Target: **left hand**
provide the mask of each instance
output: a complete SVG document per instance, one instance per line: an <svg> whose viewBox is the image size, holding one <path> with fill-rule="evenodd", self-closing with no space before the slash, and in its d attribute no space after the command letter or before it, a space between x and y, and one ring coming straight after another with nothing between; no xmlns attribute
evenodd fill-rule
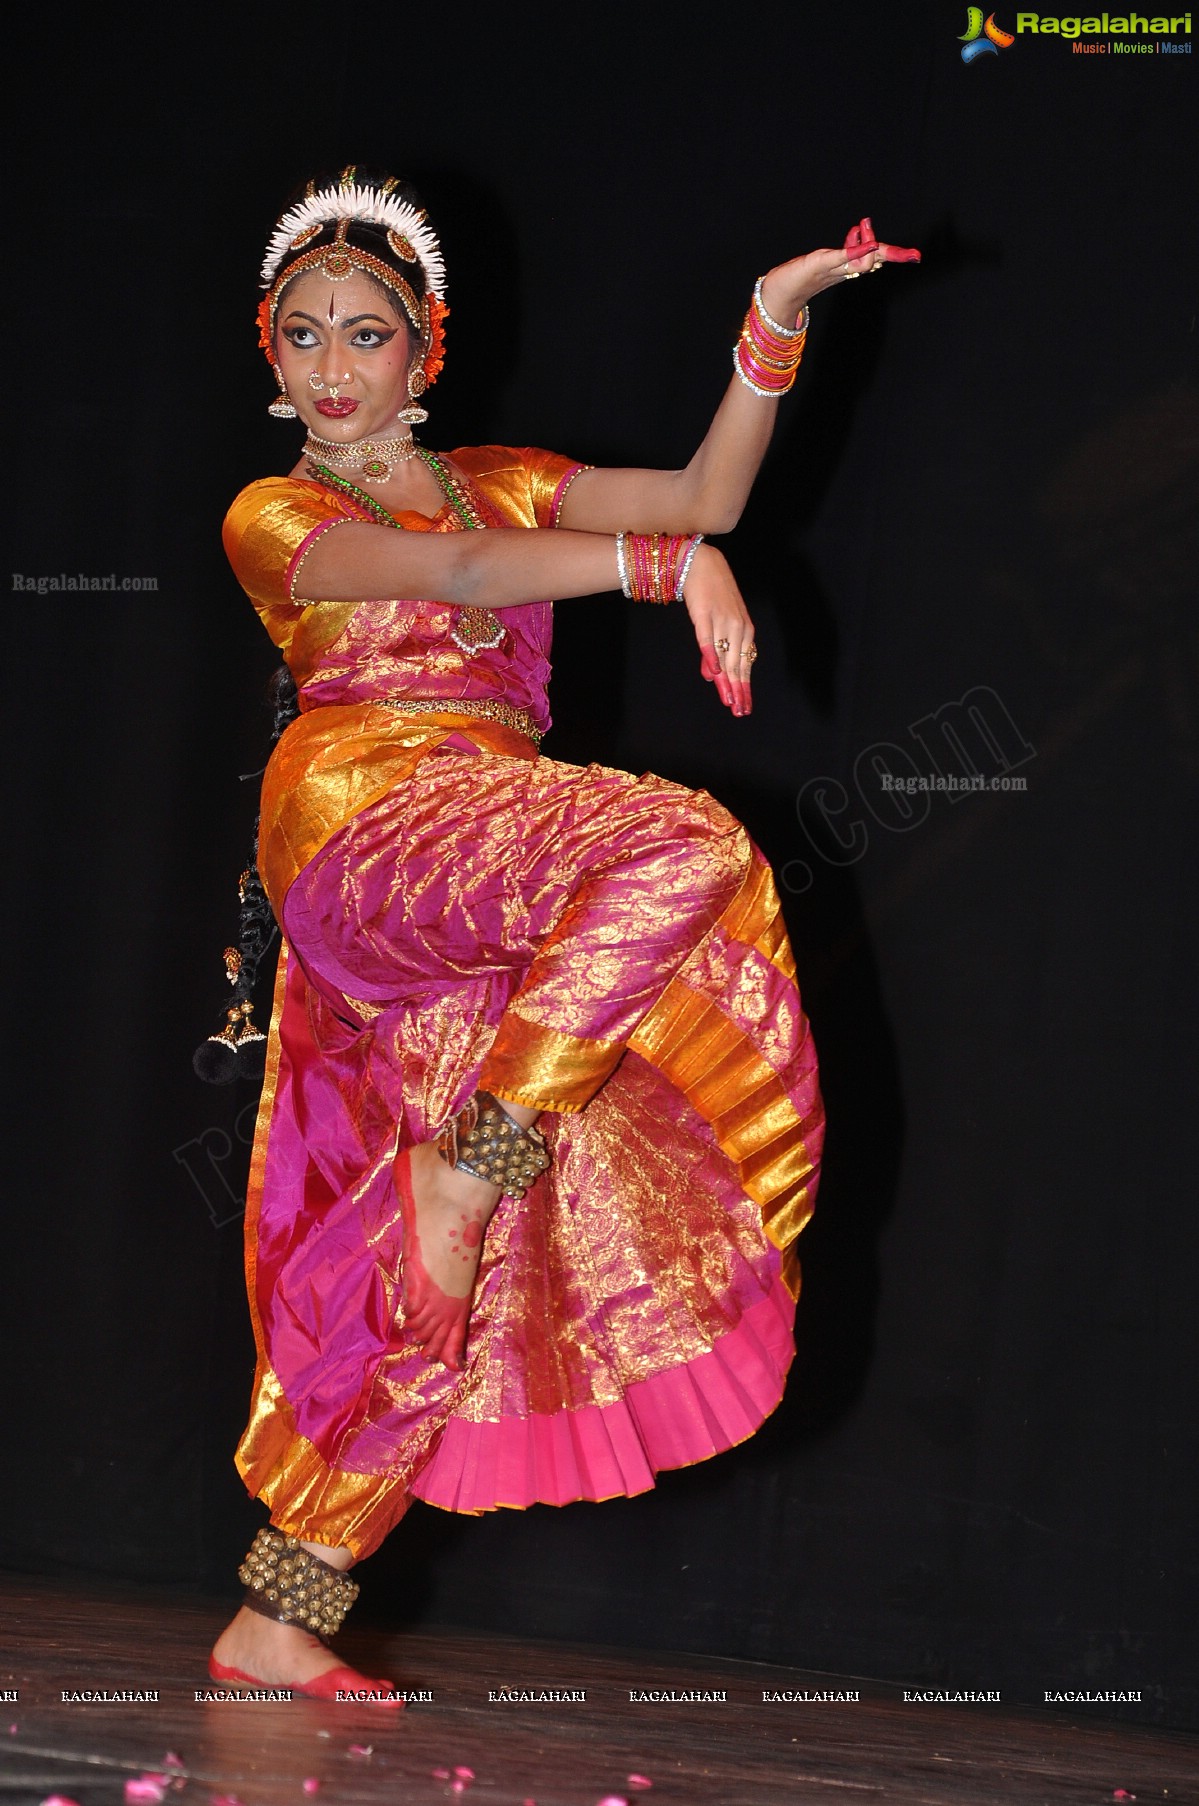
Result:
<svg viewBox="0 0 1199 1806"><path fill-rule="evenodd" d="M894 246L877 240L870 218L865 215L849 232L841 249L819 249L770 270L763 280L762 298L768 312L782 324L790 326L814 295L865 273L877 273L885 263L920 262L920 250Z"/></svg>
<svg viewBox="0 0 1199 1806"><path fill-rule="evenodd" d="M706 681L713 683L722 703L738 718L752 713L751 680L756 651L753 627L738 586L722 553L708 543L697 548L684 588L684 602L693 625L701 656L700 673Z"/></svg>

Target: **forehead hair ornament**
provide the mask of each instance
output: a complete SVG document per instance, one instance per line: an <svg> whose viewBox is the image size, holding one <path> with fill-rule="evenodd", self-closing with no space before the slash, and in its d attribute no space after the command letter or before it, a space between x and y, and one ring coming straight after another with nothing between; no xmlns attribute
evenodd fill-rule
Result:
<svg viewBox="0 0 1199 1806"><path fill-rule="evenodd" d="M291 208L281 217L269 241L261 272L262 286L270 289L284 264L291 261L289 254L301 251L327 224L337 223L374 225L385 230L393 251L405 261L420 264L426 290L442 302L445 294L445 266L439 242L423 211L389 193L352 182L325 186Z"/></svg>

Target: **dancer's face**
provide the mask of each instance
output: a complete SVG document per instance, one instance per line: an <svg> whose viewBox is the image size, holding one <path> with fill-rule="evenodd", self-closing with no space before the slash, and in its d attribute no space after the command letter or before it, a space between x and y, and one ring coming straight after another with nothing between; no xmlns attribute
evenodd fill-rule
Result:
<svg viewBox="0 0 1199 1806"><path fill-rule="evenodd" d="M320 437L344 443L375 437L396 437L405 431L395 417L409 401L407 378L418 348L402 313L402 304L381 285L359 271L336 283L317 270L304 273L287 289L276 316L276 354L289 397L305 425Z"/></svg>

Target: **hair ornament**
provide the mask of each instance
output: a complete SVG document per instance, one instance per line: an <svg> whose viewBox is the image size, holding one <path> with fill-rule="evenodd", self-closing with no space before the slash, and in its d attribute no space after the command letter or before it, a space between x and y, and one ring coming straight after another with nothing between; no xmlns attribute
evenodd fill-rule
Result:
<svg viewBox="0 0 1199 1806"><path fill-rule="evenodd" d="M270 297L266 296L262 299L257 310L256 318L259 331L258 345L265 353L273 367L276 361L272 337L272 323L273 313Z"/></svg>
<svg viewBox="0 0 1199 1806"><path fill-rule="evenodd" d="M443 301L432 295L428 298L429 348L423 362L423 371L429 385L434 382L444 366L444 343L445 339L444 322L450 311Z"/></svg>
<svg viewBox="0 0 1199 1806"><path fill-rule="evenodd" d="M410 258L393 243L391 248L407 261L419 261L427 290L440 302L445 292L445 269L440 244L424 213L394 195L352 182L322 187L291 208L280 219L270 239L261 271L262 286L269 289L298 237L314 227L316 233L334 220L376 225L401 238L416 255Z"/></svg>

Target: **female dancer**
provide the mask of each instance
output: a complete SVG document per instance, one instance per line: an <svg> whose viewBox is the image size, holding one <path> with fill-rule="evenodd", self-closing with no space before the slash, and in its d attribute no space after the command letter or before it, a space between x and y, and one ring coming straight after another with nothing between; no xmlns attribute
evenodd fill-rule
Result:
<svg viewBox="0 0 1199 1806"><path fill-rule="evenodd" d="M262 342L282 391L271 412L300 418L309 435L295 470L242 491L224 525L230 562L295 678L301 711L280 739L264 776L258 868L283 936L247 1210L247 1275L259 1359L251 1417L236 1454L239 1472L272 1513L241 1570L247 1601L215 1645L210 1672L325 1696L370 1686L325 1647L358 1590L345 1571L379 1544L415 1496L457 1512L639 1493L661 1468L691 1464L750 1436L782 1396L799 1275L790 1246L811 1213L823 1127L814 1058L770 871L742 829L709 797L658 779L542 759L551 614L547 601L619 589L636 601L682 600L695 626L703 673L735 716L750 712L754 631L726 561L700 537L736 523L802 353L812 295L910 254L879 243L863 219L840 250L819 250L773 270L758 284L734 357L734 377L701 446L683 471L596 469L544 452L488 446L433 455L410 436L443 356L444 268L428 216L399 183L347 170L283 214L263 262Z"/></svg>

